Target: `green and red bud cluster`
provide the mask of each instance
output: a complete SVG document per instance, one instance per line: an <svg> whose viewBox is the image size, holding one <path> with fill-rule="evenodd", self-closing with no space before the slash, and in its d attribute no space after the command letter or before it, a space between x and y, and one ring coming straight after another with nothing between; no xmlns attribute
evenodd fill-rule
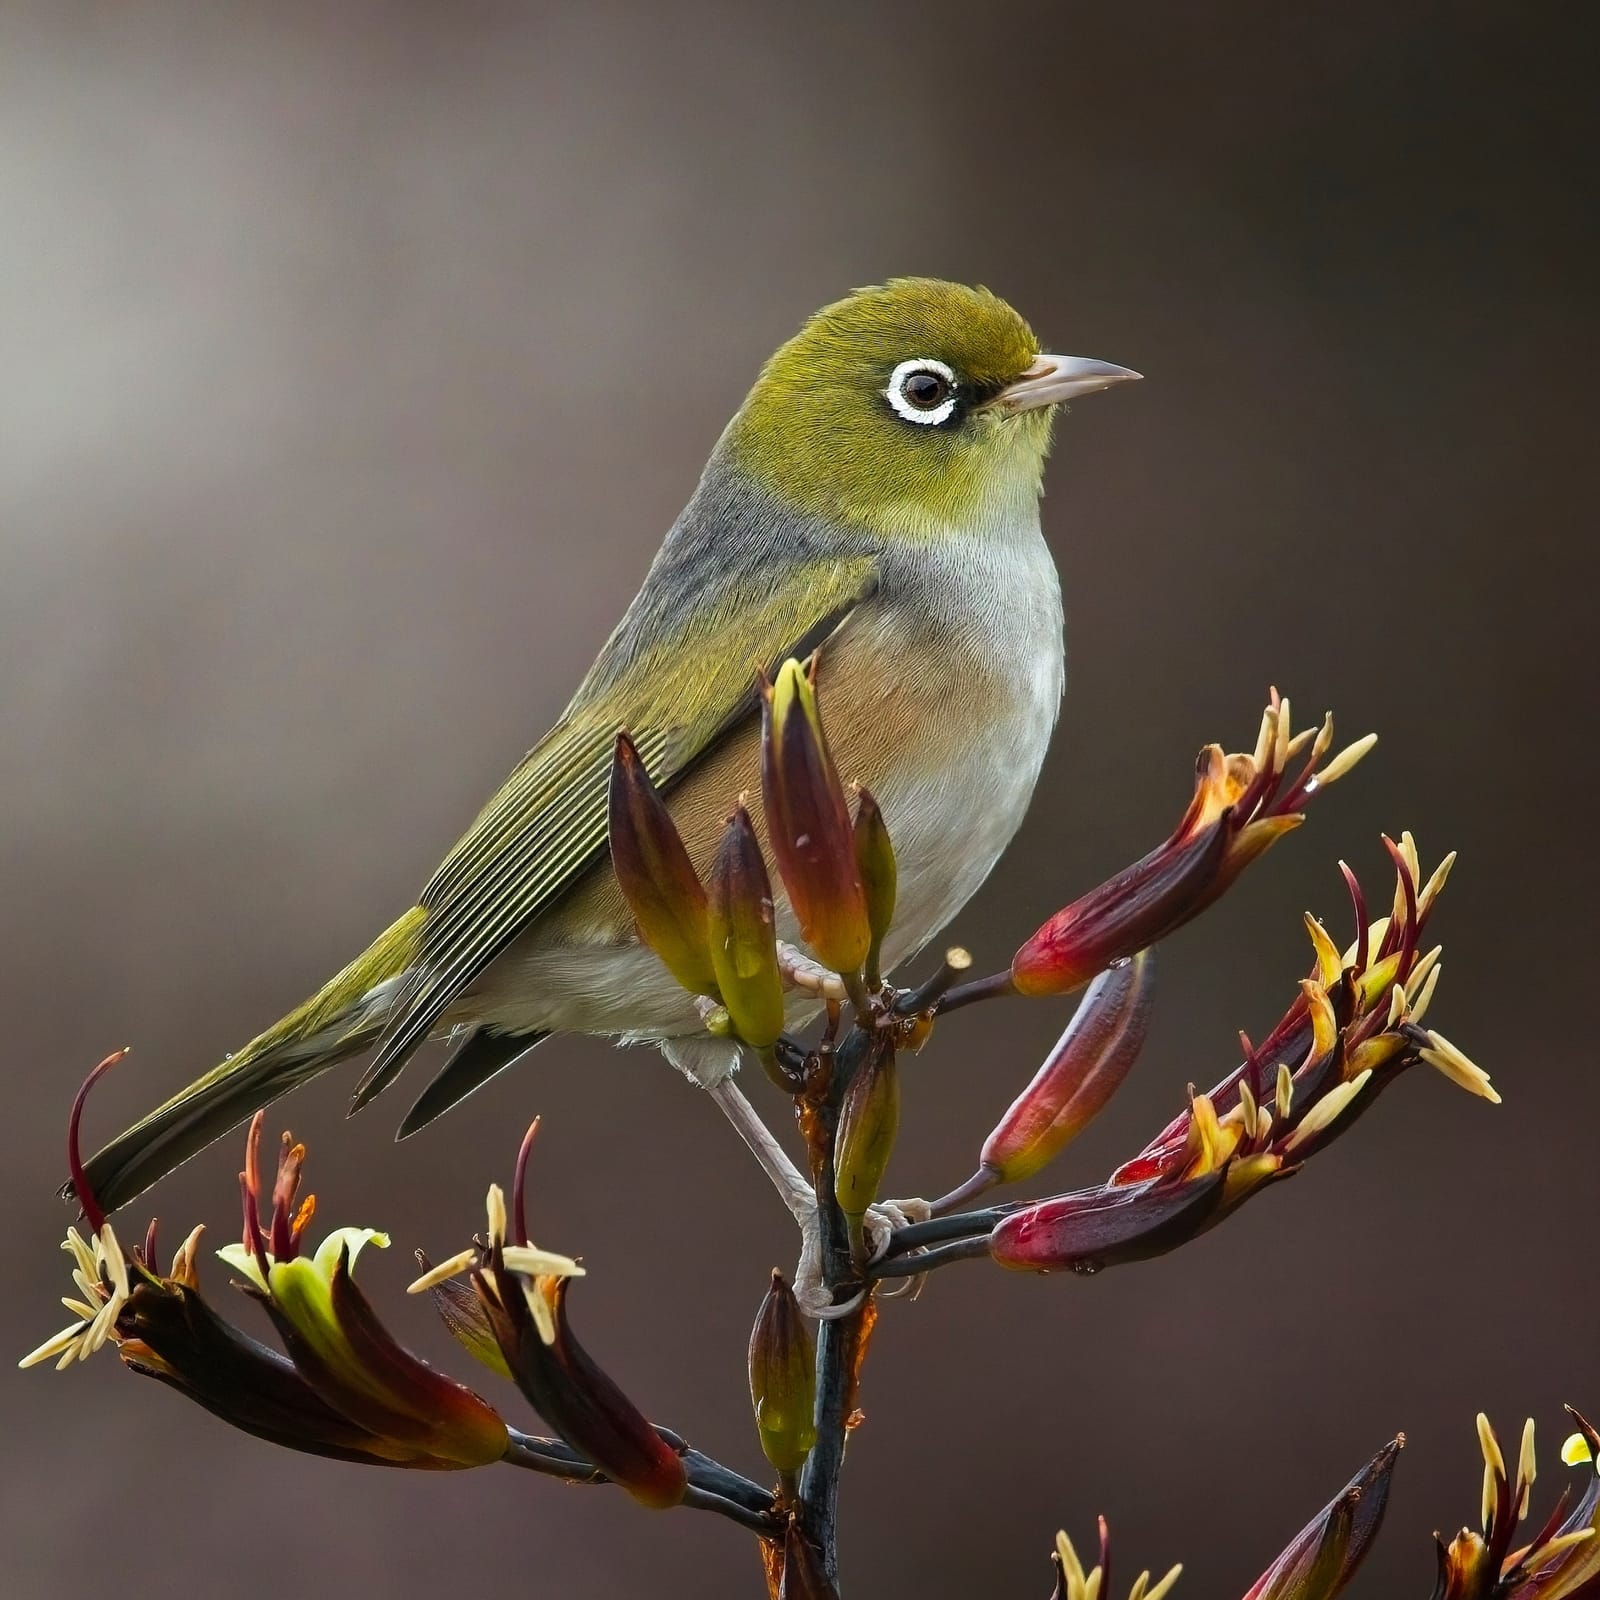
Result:
<svg viewBox="0 0 1600 1600"><path fill-rule="evenodd" d="M779 957L773 890L754 823L742 803L732 812L705 884L699 879L668 809L630 738L619 734L610 781L609 836L614 871L642 938L684 988L715 1002L707 1026L732 1033L759 1052L770 1052L784 1026L784 973ZM771 853L803 941L822 967L839 975L846 990L859 995L862 981L878 982L882 942L895 913L896 867L888 832L875 800L863 789L853 820L822 729L815 692L815 657L809 670L791 659L762 691L762 801Z"/></svg>
<svg viewBox="0 0 1600 1600"><path fill-rule="evenodd" d="M1130 867L1072 903L1043 924L1017 951L1011 965L1012 984L1028 996L1072 993L1115 962L1156 944L1216 900L1251 861L1300 824L1310 797L1348 772L1376 742L1372 734L1354 743L1318 771L1333 741L1332 715L1317 729L1291 733L1289 702L1273 691L1263 715L1255 753L1226 755L1218 745L1208 745L1198 757L1194 793L1182 819L1168 840ZM1309 744L1310 748L1296 776L1289 778L1287 767Z"/></svg>

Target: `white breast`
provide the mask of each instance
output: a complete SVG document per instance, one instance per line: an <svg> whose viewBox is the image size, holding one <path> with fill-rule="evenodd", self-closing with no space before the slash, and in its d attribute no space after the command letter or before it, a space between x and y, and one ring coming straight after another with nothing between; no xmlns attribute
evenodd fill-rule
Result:
<svg viewBox="0 0 1600 1600"><path fill-rule="evenodd" d="M901 892L887 954L895 964L908 958L948 925L980 886L1020 826L1032 796L1065 686L1061 592L1053 561L1035 521L1021 529L988 530L952 542L948 569L938 580L940 592L948 597L946 619L957 648L951 671L976 670L1011 689L997 697L993 713L967 735L936 776L884 782L878 798L890 825L900 869Z"/></svg>

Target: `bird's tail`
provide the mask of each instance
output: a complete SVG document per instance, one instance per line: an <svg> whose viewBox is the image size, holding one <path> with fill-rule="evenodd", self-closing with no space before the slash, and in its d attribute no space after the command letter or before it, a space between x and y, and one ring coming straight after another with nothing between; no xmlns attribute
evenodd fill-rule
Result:
<svg viewBox="0 0 1600 1600"><path fill-rule="evenodd" d="M87 1182L101 1209L110 1214L259 1109L338 1062L371 1046L382 1029L385 1006L363 1000L379 985L405 971L412 959L426 912L415 906L383 932L374 943L309 999L255 1039L111 1141L87 1163Z"/></svg>

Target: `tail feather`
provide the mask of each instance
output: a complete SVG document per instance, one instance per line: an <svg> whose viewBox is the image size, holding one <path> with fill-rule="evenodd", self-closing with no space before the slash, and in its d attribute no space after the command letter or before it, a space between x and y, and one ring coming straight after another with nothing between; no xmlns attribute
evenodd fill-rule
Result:
<svg viewBox="0 0 1600 1600"><path fill-rule="evenodd" d="M375 987L403 972L410 963L426 912L413 907L312 997L222 1063L115 1138L88 1162L86 1177L100 1207L108 1213L122 1207L166 1174L278 1097L373 1044L383 1027L383 1007L361 1004Z"/></svg>
<svg viewBox="0 0 1600 1600"><path fill-rule="evenodd" d="M478 1027L468 1035L446 1061L402 1120L396 1135L397 1142L409 1138L536 1047L549 1035L538 1031L519 1035L497 1034Z"/></svg>

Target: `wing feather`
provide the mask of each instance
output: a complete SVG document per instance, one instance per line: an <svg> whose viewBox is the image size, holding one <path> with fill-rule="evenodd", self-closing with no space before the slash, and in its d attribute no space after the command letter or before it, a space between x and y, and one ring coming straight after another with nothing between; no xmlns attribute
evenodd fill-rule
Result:
<svg viewBox="0 0 1600 1600"><path fill-rule="evenodd" d="M355 1109L386 1088L460 995L523 930L567 891L606 851L607 788L615 734L626 727L654 780L667 787L755 709L755 675L812 648L840 627L875 585L875 565L864 558L793 563L777 585L758 572L725 571L712 594L699 597L700 627L709 619L723 638L719 671L703 670L703 648L684 639L681 627L642 627L640 610L653 611L658 623L671 587L656 570L555 730L526 756L439 868L419 899L427 914L409 974L394 1001L373 1064L355 1092ZM636 641L654 632L647 648Z"/></svg>

